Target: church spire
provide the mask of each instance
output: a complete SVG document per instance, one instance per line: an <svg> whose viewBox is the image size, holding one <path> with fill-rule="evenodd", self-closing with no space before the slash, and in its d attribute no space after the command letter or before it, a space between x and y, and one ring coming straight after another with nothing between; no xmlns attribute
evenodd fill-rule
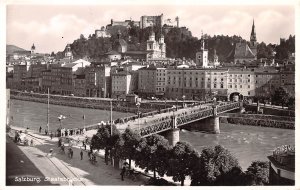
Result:
<svg viewBox="0 0 300 190"><path fill-rule="evenodd" d="M253 18L253 22L252 29L250 39L251 42L256 42L256 36L255 27L254 20Z"/></svg>

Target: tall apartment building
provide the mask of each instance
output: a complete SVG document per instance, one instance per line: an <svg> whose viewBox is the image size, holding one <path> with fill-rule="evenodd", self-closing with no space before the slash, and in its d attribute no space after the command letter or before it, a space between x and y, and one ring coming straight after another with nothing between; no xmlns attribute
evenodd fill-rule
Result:
<svg viewBox="0 0 300 190"><path fill-rule="evenodd" d="M150 96L155 96L156 92L156 68L154 65L150 65L150 66L142 68L138 70L138 91L139 95L143 97Z"/></svg>
<svg viewBox="0 0 300 190"><path fill-rule="evenodd" d="M107 98L111 96L111 79L110 75L111 67L108 66L100 62L92 62L90 67L86 68L85 76L86 82L86 96L91 97L98 97Z"/></svg>
<svg viewBox="0 0 300 190"><path fill-rule="evenodd" d="M53 64L55 65L50 65L50 67L46 70L42 71L42 91L47 92L48 87L50 92L51 93L56 94L67 95L72 94L74 90L73 86L73 75L72 68L66 67L62 67L58 64Z"/></svg>
<svg viewBox="0 0 300 190"><path fill-rule="evenodd" d="M120 98L125 99L127 94L133 94L137 89L138 80L137 79L138 75L137 71L132 71L130 72L123 70L122 71L113 73L111 73L112 83L112 98L116 98L118 99Z"/></svg>

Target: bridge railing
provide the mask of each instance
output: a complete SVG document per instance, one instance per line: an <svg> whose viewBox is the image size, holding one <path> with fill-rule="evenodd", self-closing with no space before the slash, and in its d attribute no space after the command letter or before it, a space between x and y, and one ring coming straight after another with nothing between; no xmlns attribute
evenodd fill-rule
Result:
<svg viewBox="0 0 300 190"><path fill-rule="evenodd" d="M217 113L221 113L231 110L236 109L240 107L240 102L234 102L232 103L226 103L225 105L221 105L217 106Z"/></svg>

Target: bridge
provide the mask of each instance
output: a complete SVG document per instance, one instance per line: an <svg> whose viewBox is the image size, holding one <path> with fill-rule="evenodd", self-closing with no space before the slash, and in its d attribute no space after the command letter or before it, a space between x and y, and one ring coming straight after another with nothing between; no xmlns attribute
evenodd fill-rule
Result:
<svg viewBox="0 0 300 190"><path fill-rule="evenodd" d="M121 122L114 122L117 128L122 132L128 127L140 133L142 137L145 137L160 133L164 135L169 141L171 145L175 145L179 140L179 133L180 127L187 125L191 125L199 122L203 122L206 127L206 130L212 133L220 133L219 124L219 114L235 110L242 110L243 106L242 102L223 102L218 104L198 105L194 105L190 107L179 109L174 108L170 108L167 112L154 114L139 118L135 117L131 120L124 122L124 120Z"/></svg>

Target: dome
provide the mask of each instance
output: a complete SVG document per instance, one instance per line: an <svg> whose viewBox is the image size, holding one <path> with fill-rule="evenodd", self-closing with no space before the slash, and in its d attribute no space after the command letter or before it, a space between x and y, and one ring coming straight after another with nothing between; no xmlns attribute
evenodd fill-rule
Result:
<svg viewBox="0 0 300 190"><path fill-rule="evenodd" d="M35 50L35 45L33 44L31 48L31 50Z"/></svg>

